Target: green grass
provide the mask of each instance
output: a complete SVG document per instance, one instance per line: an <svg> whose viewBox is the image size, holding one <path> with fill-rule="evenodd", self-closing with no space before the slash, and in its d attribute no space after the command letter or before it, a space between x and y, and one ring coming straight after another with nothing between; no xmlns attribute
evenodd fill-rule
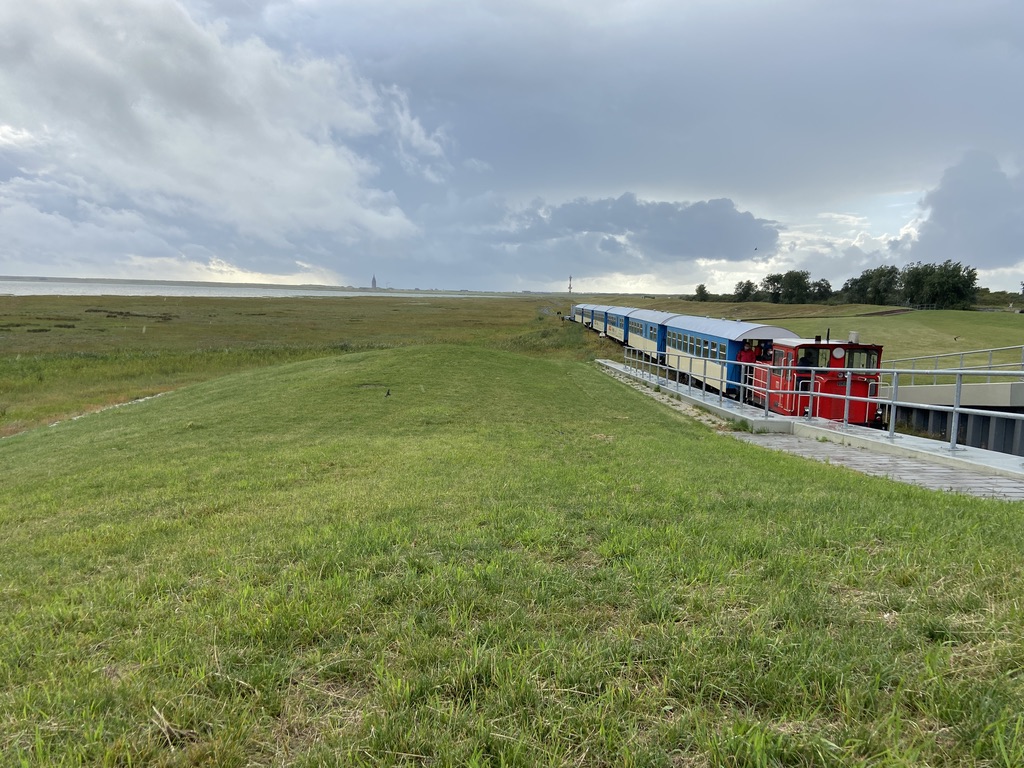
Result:
<svg viewBox="0 0 1024 768"><path fill-rule="evenodd" d="M497 344L404 345L267 366L218 377L151 400L0 440L0 715L0 754L4 765L217 765L1012 766L1024 763L1024 618L1019 605L1024 527L1017 505L934 493L746 446L667 410L579 360L589 354L568 335L578 331L532 319L493 338Z"/></svg>
<svg viewBox="0 0 1024 768"><path fill-rule="evenodd" d="M0 437L234 372L348 352L440 343L480 345L534 355L591 359L596 356L621 358L621 348L571 323L561 323L558 313L570 311L567 297L554 295L448 299L428 295L408 297L353 297L330 299L239 299L180 297L6 297L0 312ZM572 300L654 307L671 311L778 323L806 336L831 334L843 338L852 330L860 331L862 340L885 345L884 359L943 352L1020 344L1022 316L1006 313L958 312L916 312L882 317L875 306L784 305L687 302L671 298L645 299L634 296L575 296ZM1020 362L1019 356L1009 352L996 362Z"/></svg>
<svg viewBox="0 0 1024 768"><path fill-rule="evenodd" d="M394 348L427 343L487 344L504 349L543 355L575 356L579 359L621 354L612 341L599 339L576 324L560 322L558 313L570 309L560 297L445 299L426 295L406 298L353 297L333 299L239 299L180 297L6 297L0 312L0 436L244 370L362 350Z"/></svg>

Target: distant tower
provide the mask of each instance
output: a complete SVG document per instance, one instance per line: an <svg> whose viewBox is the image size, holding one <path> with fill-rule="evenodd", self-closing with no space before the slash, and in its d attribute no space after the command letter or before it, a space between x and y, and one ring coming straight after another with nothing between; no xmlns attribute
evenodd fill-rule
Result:
<svg viewBox="0 0 1024 768"><path fill-rule="evenodd" d="M571 275L569 277L568 292L571 296L572 290L572 277Z"/></svg>
<svg viewBox="0 0 1024 768"><path fill-rule="evenodd" d="M371 289L376 289L377 287L377 283L376 279L375 274L372 276L371 285Z"/></svg>

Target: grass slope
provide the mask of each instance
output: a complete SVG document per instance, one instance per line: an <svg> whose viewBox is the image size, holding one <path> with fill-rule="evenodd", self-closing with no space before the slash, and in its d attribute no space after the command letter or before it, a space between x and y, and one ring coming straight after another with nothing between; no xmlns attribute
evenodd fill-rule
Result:
<svg viewBox="0 0 1024 768"><path fill-rule="evenodd" d="M354 351L436 343L485 344L588 360L599 354L622 356L611 340L603 340L574 323L561 323L558 314L569 305L549 296L444 299L425 294L421 297L275 298L242 299L191 297L53 296L8 297L0 307L0 437L72 416L245 370Z"/></svg>
<svg viewBox="0 0 1024 768"><path fill-rule="evenodd" d="M1019 602L1024 524L1015 505L937 494L741 445L662 408L582 363L438 344L328 357L233 375L150 400L0 441L0 621L0 752L4 764L48 765L883 765L1018 765L1024 762L1024 625Z"/></svg>

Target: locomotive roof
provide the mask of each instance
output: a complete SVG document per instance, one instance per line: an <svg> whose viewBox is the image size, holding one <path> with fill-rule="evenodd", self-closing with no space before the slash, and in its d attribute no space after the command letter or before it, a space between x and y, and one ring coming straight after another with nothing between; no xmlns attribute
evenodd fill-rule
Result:
<svg viewBox="0 0 1024 768"><path fill-rule="evenodd" d="M793 331L781 327L757 324L741 321L684 315L676 315L664 324L668 327L734 340L751 339L778 339L782 337L793 337Z"/></svg>
<svg viewBox="0 0 1024 768"><path fill-rule="evenodd" d="M823 347L846 346L852 345L862 347L880 347L881 345L859 342L853 342L847 339L837 338L831 339L827 341L824 339L817 340L813 338L774 338L774 344L797 347L800 346L818 346Z"/></svg>

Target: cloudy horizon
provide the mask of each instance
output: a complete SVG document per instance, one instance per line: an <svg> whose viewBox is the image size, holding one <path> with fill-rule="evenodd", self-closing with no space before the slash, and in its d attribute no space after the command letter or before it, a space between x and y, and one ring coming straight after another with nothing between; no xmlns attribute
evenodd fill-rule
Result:
<svg viewBox="0 0 1024 768"><path fill-rule="evenodd" d="M981 287L1018 292L1024 275L1024 103L1015 93L1024 72L1024 6L1007 0L864 1L650 0L441 2L430 0L39 0L0 7L0 275L367 285L412 289L565 290L570 274L577 292L692 293L698 283L715 293L730 293L737 282L798 268L839 288L846 279L878 266L957 261L976 268Z"/></svg>

